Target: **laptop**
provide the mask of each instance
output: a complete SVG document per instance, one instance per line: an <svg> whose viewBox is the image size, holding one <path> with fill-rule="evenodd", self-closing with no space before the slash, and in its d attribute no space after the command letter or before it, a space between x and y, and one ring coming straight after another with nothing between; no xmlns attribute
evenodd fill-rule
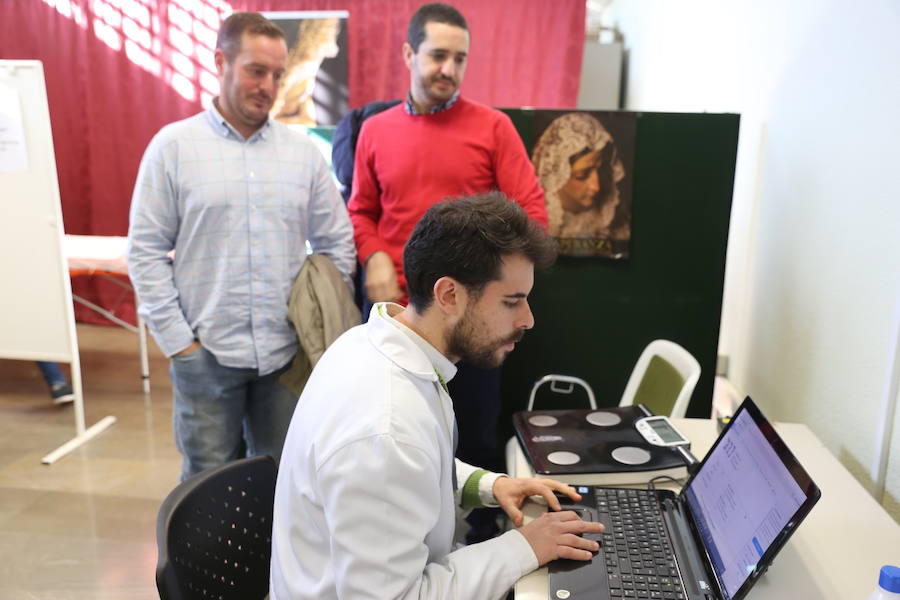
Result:
<svg viewBox="0 0 900 600"><path fill-rule="evenodd" d="M600 542L601 547L590 562L559 559L548 564L550 599L582 599L739 600L744 598L822 494L753 401L747 397L679 494L666 490L631 489L590 486L576 486L583 500L575 505L568 498L562 509L577 511L583 519L603 522L605 533L587 536Z"/></svg>

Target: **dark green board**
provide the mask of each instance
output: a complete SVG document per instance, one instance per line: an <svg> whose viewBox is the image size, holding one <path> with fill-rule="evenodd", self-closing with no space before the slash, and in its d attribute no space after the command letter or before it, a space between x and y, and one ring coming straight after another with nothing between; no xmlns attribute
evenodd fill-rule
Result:
<svg viewBox="0 0 900 600"><path fill-rule="evenodd" d="M537 273L529 300L537 323L506 361L503 371L503 412L500 420L501 440L511 436L511 413L525 408L533 382L547 373L582 377L592 386L599 406L617 406L638 356L649 342L660 337L678 342L694 355L701 364L702 373L686 415L708 418L711 406L720 321L726 251L740 116L732 114L637 113L634 173L631 254L627 260L615 261L601 258L561 257L552 269ZM534 110L507 110L531 154ZM539 397L540 408L565 407L552 395Z"/></svg>

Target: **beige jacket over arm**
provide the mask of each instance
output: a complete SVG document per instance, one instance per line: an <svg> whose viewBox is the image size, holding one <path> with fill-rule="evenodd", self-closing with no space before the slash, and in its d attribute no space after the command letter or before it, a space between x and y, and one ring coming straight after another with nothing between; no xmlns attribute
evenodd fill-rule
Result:
<svg viewBox="0 0 900 600"><path fill-rule="evenodd" d="M340 272L327 256L313 254L308 257L295 280L291 292L288 309L288 317L294 326L299 339L299 346L290 369L281 376L280 383L299 397L313 368L328 346L343 333L352 327L361 323L361 316L350 291Z"/></svg>

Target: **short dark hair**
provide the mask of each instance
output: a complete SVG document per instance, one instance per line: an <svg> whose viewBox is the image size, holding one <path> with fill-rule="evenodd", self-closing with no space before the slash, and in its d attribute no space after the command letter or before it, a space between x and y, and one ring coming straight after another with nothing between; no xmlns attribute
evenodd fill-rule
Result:
<svg viewBox="0 0 900 600"><path fill-rule="evenodd" d="M455 7L442 3L430 3L422 6L413 14L408 25L407 40L414 53L418 51L419 46L426 36L425 27L428 22L442 23L458 27L468 31L467 23L464 17Z"/></svg>
<svg viewBox="0 0 900 600"><path fill-rule="evenodd" d="M217 37L216 48L223 51L228 62L232 62L240 50L242 37L245 32L251 34L262 35L272 38L286 40L285 35L282 29L273 22L258 13L252 12L234 12L222 22Z"/></svg>
<svg viewBox="0 0 900 600"><path fill-rule="evenodd" d="M416 225L405 247L403 257L404 270L410 302L419 313L428 308L433 300L433 286L440 277L448 276L458 281L477 298L487 284L500 278L501 263L506 256L522 254L538 268L546 268L554 263L556 256L556 245L539 224L530 219L522 207L508 199L503 193L495 191L487 193L446 200L432 206Z"/></svg>

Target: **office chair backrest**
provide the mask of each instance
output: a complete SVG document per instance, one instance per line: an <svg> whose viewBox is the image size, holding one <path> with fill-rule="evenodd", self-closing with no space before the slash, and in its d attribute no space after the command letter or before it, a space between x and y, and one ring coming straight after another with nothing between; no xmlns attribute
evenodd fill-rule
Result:
<svg viewBox="0 0 900 600"><path fill-rule="evenodd" d="M641 354L629 379L619 405L626 406L639 403L644 405L656 414L679 418L685 415L692 394L700 375L701 367L695 358L681 346L668 340L655 340L649 344Z"/></svg>
<svg viewBox="0 0 900 600"><path fill-rule="evenodd" d="M197 598L213 598L223 600L260 600L268 594L272 523L276 474L276 463L270 456L259 456L231 462L205 471L178 485L165 499L158 513L157 526L158 558L156 580L161 600L185 600Z"/></svg>

